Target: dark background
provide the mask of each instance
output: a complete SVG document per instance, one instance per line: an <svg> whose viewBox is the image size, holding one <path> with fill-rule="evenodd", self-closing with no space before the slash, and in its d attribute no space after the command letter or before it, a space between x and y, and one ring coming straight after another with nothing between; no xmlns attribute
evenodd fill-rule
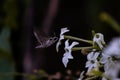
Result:
<svg viewBox="0 0 120 80"><path fill-rule="evenodd" d="M114 37L120 36L119 35L110 25L106 23L101 21L100 16L101 12L106 12L112 16L119 24L120 20L120 9L119 0L73 0L58 0L57 8L55 14L56 15L50 16L54 18L52 19L46 16L48 15L49 9L49 5L52 0L11 0L11 2L8 1L10 0L0 0L0 23L1 29L5 26L7 25L11 30L11 34L10 38L12 53L14 59L13 60L15 63L15 71L19 72L32 73L33 68L34 69L42 69L46 71L46 72L50 74L54 74L55 72L59 71L63 73L68 69L70 69L73 71L73 75L77 70L83 71L85 69L84 67L86 59L86 56L82 55L80 51L74 52L73 53L74 59L70 61L67 68L64 67L61 60L64 52L63 49L63 44L60 48L60 52L58 53L56 52L55 47L56 43L51 46L47 48L39 49L35 49L36 44L38 44L37 40L36 39L33 34L33 29L36 28L40 31L42 30L46 30L45 35L49 36L53 36L54 32L56 34L55 35L59 37L60 29L63 27L69 27L67 28L71 31L67 34L74 36L86 39L92 39L91 36L91 31L94 30L97 32L99 32L103 33L105 37L105 40L107 43ZM80 46L86 46L88 45L84 43L80 43ZM11 16L11 18L9 19L5 17L7 16ZM20 79L20 77L16 77L16 80ZM48 20L48 23L44 20ZM6 23L5 20L9 20ZM17 25L15 25L11 23L15 23ZM3 7L6 6L6 8Z"/></svg>

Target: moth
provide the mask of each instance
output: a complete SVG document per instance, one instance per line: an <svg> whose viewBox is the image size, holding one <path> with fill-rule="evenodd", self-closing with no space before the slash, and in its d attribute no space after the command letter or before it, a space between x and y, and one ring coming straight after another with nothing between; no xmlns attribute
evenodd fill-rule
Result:
<svg viewBox="0 0 120 80"><path fill-rule="evenodd" d="M46 48L50 46L55 43L58 39L56 36L52 37L46 36L42 34L42 31L41 33L36 30L34 30L34 35L36 38L39 44L40 45L38 45L34 48Z"/></svg>

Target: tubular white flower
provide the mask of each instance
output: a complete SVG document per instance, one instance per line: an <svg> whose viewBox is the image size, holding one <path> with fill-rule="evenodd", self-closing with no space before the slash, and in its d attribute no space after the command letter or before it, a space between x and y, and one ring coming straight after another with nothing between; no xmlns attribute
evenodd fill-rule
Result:
<svg viewBox="0 0 120 80"><path fill-rule="evenodd" d="M65 43L65 49L64 47L65 51L65 52L63 56L62 61L65 67L67 67L67 65L69 61L68 59L73 59L73 57L71 53L72 51L72 49L74 46L80 44L77 42L73 42L70 46L69 44L69 40L66 40Z"/></svg>
<svg viewBox="0 0 120 80"><path fill-rule="evenodd" d="M93 45L94 47L95 43L101 48L99 49L103 49L104 46L102 45L105 44L104 38L103 34L99 33L96 33L94 36L93 41Z"/></svg>
<svg viewBox="0 0 120 80"><path fill-rule="evenodd" d="M58 53L59 47L60 44L61 46L61 40L65 39L64 38L64 35L63 34L67 32L68 32L70 31L66 28L61 28L61 30L60 37L56 45L56 49Z"/></svg>
<svg viewBox="0 0 120 80"><path fill-rule="evenodd" d="M97 59L100 53L98 52L90 52L87 56L88 61L86 62L86 66L84 67L88 68L88 72L92 70L90 69L97 67L98 66L98 62Z"/></svg>

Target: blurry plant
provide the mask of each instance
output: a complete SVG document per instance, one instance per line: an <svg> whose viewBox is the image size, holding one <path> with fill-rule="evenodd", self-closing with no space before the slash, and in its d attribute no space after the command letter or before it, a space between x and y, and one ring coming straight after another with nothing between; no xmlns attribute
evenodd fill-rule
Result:
<svg viewBox="0 0 120 80"><path fill-rule="evenodd" d="M2 31L1 29L0 38L0 74L2 74L10 72L14 72L15 71L14 66L14 64L12 56L11 48L9 40L10 38L10 29L7 27L3 27ZM5 77L1 75L0 76L0 80L13 80L13 76Z"/></svg>
<svg viewBox="0 0 120 80"><path fill-rule="evenodd" d="M11 28L16 28L17 24L17 19L16 21L17 17L17 8L16 1L14 0L4 0L3 3L2 7L3 6L2 8L1 6L2 12L5 14L1 16L0 17L2 17L0 20L1 23L0 24L2 24L2 28L1 26L0 30L1 28L0 33L0 80L13 80L14 78L14 76L6 76L9 75L9 73L14 72L15 72L15 68L14 64L13 57L11 49L10 37L11 35ZM4 75L5 74L7 75Z"/></svg>
<svg viewBox="0 0 120 80"><path fill-rule="evenodd" d="M100 15L100 19L104 22L105 22L111 26L109 27L111 27L117 32L120 34L120 26L116 20L111 17L108 13L104 12L103 11Z"/></svg>
<svg viewBox="0 0 120 80"><path fill-rule="evenodd" d="M88 40L75 37L67 35L64 35L62 34L62 38L61 40L61 34L60 36L60 38L56 46L57 46L57 51L59 51L58 47L61 45L58 43L62 42L63 39L66 39L65 44L65 49L64 47L65 53L63 55L62 61L65 67L67 67L67 63L69 62L69 59L73 59L72 52L73 51L81 50L81 54L82 53L87 56L87 60L86 65L87 71L85 72L84 70L81 74L79 79L77 80L99 80L97 79L104 80L118 80L120 79L118 75L119 75L120 68L119 64L120 66L120 38L117 38L113 39L107 46L104 40L104 38L103 34L99 33L95 33L95 31L92 31L93 37L93 39L92 40ZM75 45L79 45L79 42L83 42L88 43L92 46L82 47L74 47ZM66 32L70 31L66 28L62 28L60 34L63 33L62 31L65 29L67 31L63 31ZM74 42L69 46L69 42L70 40ZM119 26L117 29L118 33L120 31ZM86 52L84 51L83 53L83 50L86 50Z"/></svg>

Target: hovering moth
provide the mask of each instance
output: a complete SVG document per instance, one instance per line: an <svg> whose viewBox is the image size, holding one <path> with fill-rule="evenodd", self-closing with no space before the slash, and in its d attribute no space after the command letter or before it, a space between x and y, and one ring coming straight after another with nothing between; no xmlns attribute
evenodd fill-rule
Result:
<svg viewBox="0 0 120 80"><path fill-rule="evenodd" d="M34 48L46 48L50 46L55 43L58 39L57 37L51 37L45 36L42 34L40 34L40 32L34 30L34 35L36 38L39 44L40 45L38 45Z"/></svg>

